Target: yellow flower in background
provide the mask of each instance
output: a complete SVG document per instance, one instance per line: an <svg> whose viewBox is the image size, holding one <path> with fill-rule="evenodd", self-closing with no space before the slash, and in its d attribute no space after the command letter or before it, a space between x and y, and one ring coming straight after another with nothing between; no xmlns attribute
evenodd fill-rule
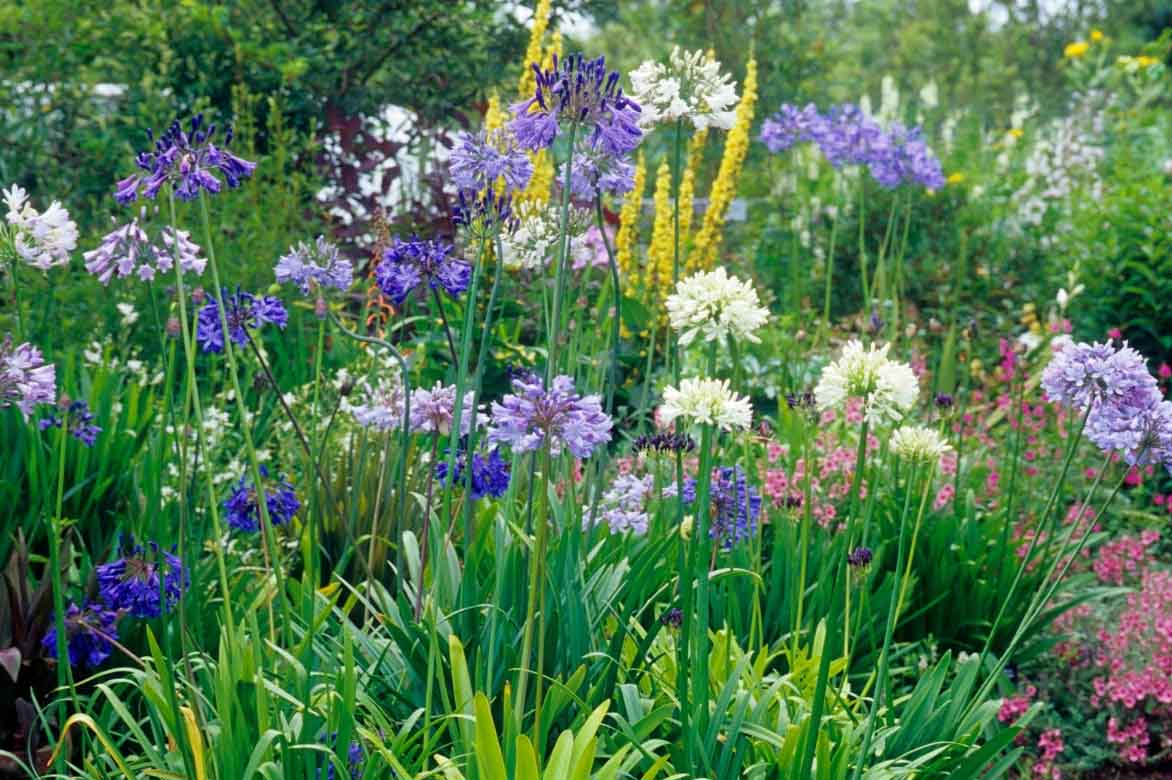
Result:
<svg viewBox="0 0 1172 780"><path fill-rule="evenodd" d="M505 115L501 107L499 95L493 90L489 97L484 119L484 125L486 130L490 132L498 130L504 126L506 119Z"/></svg>
<svg viewBox="0 0 1172 780"><path fill-rule="evenodd" d="M1023 136L1024 132L1021 128L1012 128L1008 130L1008 135L1016 139L1019 139Z"/></svg>
<svg viewBox="0 0 1172 780"><path fill-rule="evenodd" d="M961 172L956 172L951 174L947 178L947 184L952 185L956 185L960 184L965 181L965 175Z"/></svg>
<svg viewBox="0 0 1172 780"><path fill-rule="evenodd" d="M632 190L625 195L620 212L620 225L615 239L616 261L623 279L628 280L628 284L635 279L637 268L634 251L637 241L643 193L646 185L646 168L644 155L641 150L637 156Z"/></svg>
<svg viewBox="0 0 1172 780"><path fill-rule="evenodd" d="M694 205L695 185L697 174L708 132L708 128L702 128L693 135L689 144L686 166L680 184L679 204L680 214L680 242L681 260L685 257L694 215Z"/></svg>
<svg viewBox="0 0 1172 780"><path fill-rule="evenodd" d="M1090 34L1090 40L1097 43L1104 39L1104 35L1101 31L1097 29L1093 29Z"/></svg>
<svg viewBox="0 0 1172 780"><path fill-rule="evenodd" d="M1076 41L1067 45L1064 50L1064 57L1071 59L1079 58L1085 55L1089 49L1089 44L1084 41Z"/></svg>
<svg viewBox="0 0 1172 780"><path fill-rule="evenodd" d="M654 196L655 211L651 238L648 250L648 259L643 278L644 285L648 291L661 290L665 295L672 284L672 279L674 252L674 220L673 205L671 201L671 174L669 165L665 158L659 165L656 176L656 186Z"/></svg>
<svg viewBox="0 0 1172 780"><path fill-rule="evenodd" d="M531 67L533 63L539 63L543 61L543 43L544 35L548 26L551 10L551 0L539 0L534 12L533 25L518 86L518 94L522 96L531 96L536 88L536 79Z"/></svg>
<svg viewBox="0 0 1172 780"><path fill-rule="evenodd" d="M686 267L689 272L711 269L714 265L722 236L722 230L729 206L735 196L737 181L748 149L757 96L757 64L751 57L747 65L742 97L737 107L735 124L728 134L718 173L711 187L707 209L687 260Z"/></svg>

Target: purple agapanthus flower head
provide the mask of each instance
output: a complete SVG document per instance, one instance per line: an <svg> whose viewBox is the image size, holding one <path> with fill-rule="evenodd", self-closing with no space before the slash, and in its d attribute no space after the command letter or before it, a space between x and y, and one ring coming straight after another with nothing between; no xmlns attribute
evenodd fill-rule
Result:
<svg viewBox="0 0 1172 780"><path fill-rule="evenodd" d="M383 293L396 305L401 305L413 291L423 288L442 290L455 299L469 287L472 269L470 264L453 256L454 247L444 242L435 240L421 240L417 236L408 241L402 241L395 237L375 270L375 279Z"/></svg>
<svg viewBox="0 0 1172 780"><path fill-rule="evenodd" d="M223 503L228 524L239 531L254 532L260 529L260 509L258 503L258 492L246 475L241 477L236 487ZM300 508L301 504L297 497L292 484L283 478L270 480L268 469L262 465L260 470L269 518L272 525L277 526L287 524Z"/></svg>
<svg viewBox="0 0 1172 780"><path fill-rule="evenodd" d="M353 264L349 259L342 255L338 247L323 236L318 236L312 245L300 242L279 259L274 269L276 280L280 283L290 282L297 284L303 294L307 295L323 288L332 288L343 292L351 286L353 279Z"/></svg>
<svg viewBox="0 0 1172 780"><path fill-rule="evenodd" d="M272 324L283 330L288 323L288 314L281 300L273 296L263 296L237 291L230 296L225 288L222 292L229 335L234 343L242 347L247 345L250 337L248 331L255 331L267 324ZM205 353L220 353L224 347L224 335L218 305L214 296L209 296L206 303L198 314L196 338Z"/></svg>
<svg viewBox="0 0 1172 780"><path fill-rule="evenodd" d="M497 227L505 234L512 234L518 226L518 220L514 213L512 195L508 192L502 192L498 195L491 185L478 192L460 190L457 194L457 203L453 210L452 221L456 226L468 229L474 238L487 237L491 236Z"/></svg>
<svg viewBox="0 0 1172 780"><path fill-rule="evenodd" d="M92 447L102 429L92 421L96 418L90 410L87 401L68 401L62 398L62 403L39 421L39 427L42 432L52 428L60 428L64 426L68 434L82 443L85 447Z"/></svg>
<svg viewBox="0 0 1172 780"><path fill-rule="evenodd" d="M1158 395L1153 395L1146 407L1134 407L1124 403L1111 405L1103 403L1089 416L1085 431L1087 438L1105 452L1118 452L1130 466L1163 465L1172 473L1172 402L1160 399Z"/></svg>
<svg viewBox="0 0 1172 780"><path fill-rule="evenodd" d="M755 531L760 513L762 500L758 491L749 485L744 470L739 466L713 469L710 485L710 537L718 541L723 549L729 550L739 541L749 538ZM685 480L682 498L685 504L692 504L696 499L696 481L690 478Z"/></svg>
<svg viewBox="0 0 1172 780"><path fill-rule="evenodd" d="M470 495L474 501L486 496L499 497L504 495L509 486L511 470L510 465L501 455L498 449L492 448L486 456L476 452L471 455L471 473L466 472L468 460L466 442L462 442L456 457L452 481L452 485L463 485L470 479ZM442 484L447 480L448 470L448 457L443 457L435 467L435 476Z"/></svg>
<svg viewBox="0 0 1172 780"><path fill-rule="evenodd" d="M515 117L510 126L521 146L532 151L550 147L557 136L571 125L578 124L581 133L593 146L617 157L627 154L637 147L642 137L638 122L641 111L639 105L624 95L619 83L620 75L615 71L607 71L604 58L586 59L580 52L560 59L555 55L550 69L544 71L538 64L532 64L536 79L535 96L511 106Z"/></svg>
<svg viewBox="0 0 1172 780"><path fill-rule="evenodd" d="M159 548L158 544L152 543L147 546L128 546L120 559L95 567L100 596L107 606L144 619L157 618L174 607L191 581L178 557Z"/></svg>
<svg viewBox="0 0 1172 780"><path fill-rule="evenodd" d="M0 409L15 404L26 419L37 405L54 403L56 398L56 374L54 365L45 361L39 349L28 342L14 346L10 334L0 344Z"/></svg>
<svg viewBox="0 0 1172 780"><path fill-rule="evenodd" d="M1145 359L1139 352L1125 344L1118 348L1108 342L1094 344L1082 343L1069 343L1056 352L1042 374L1041 384L1049 400L1070 406L1080 411L1103 404L1109 406L1125 405L1137 408L1147 408L1153 395L1159 393L1157 380L1148 370Z"/></svg>
<svg viewBox="0 0 1172 780"><path fill-rule="evenodd" d="M488 442L495 444L508 444L516 454L535 450L545 444L554 455L560 453L563 447L579 458L587 458L599 446L611 439L612 420L603 412L599 395L582 396L575 393L573 378L563 375L554 378L549 389L534 375L522 376L512 379L513 392L491 406L491 421L488 431Z"/></svg>
<svg viewBox="0 0 1172 780"><path fill-rule="evenodd" d="M437 381L432 389L417 388L411 393L410 412L410 427L412 432L445 435L450 434L455 414L456 396L456 387L452 385L445 386ZM460 428L461 436L467 435L470 430L475 393L470 391L465 394L461 411Z"/></svg>
<svg viewBox="0 0 1172 780"><path fill-rule="evenodd" d="M204 127L202 114L197 114L190 121L190 129L186 131L177 119L157 140L149 129L148 138L153 144L153 149L139 153L134 161L142 173L134 174L118 182L115 197L121 205L135 200L140 193L150 199L154 199L165 184L170 183L176 196L184 200L193 200L202 190L214 195L222 189L221 175L232 189L252 175L256 165L232 154L226 148L232 141L232 129L225 133L222 147L214 143L217 128L214 124Z"/></svg>
<svg viewBox="0 0 1172 780"><path fill-rule="evenodd" d="M519 146L515 137L506 128L492 132L482 131L477 134L461 133L456 146L451 153L449 164L452 179L459 191L474 193L493 185L504 194L522 190L528 185L533 169L531 159Z"/></svg>
<svg viewBox="0 0 1172 780"><path fill-rule="evenodd" d="M775 114L763 122L760 139L773 154L786 151L799 142L814 141L814 130L823 119L816 106L811 103L802 108L789 104L783 104Z"/></svg>
<svg viewBox="0 0 1172 780"><path fill-rule="evenodd" d="M856 568L863 568L869 565L873 558L873 553L870 548L863 546L857 546L847 555L847 561L850 566Z"/></svg>
<svg viewBox="0 0 1172 780"><path fill-rule="evenodd" d="M639 535L647 533L649 518L647 510L647 499L653 488L654 481L652 475L637 476L633 474L621 474L616 477L599 501L599 513L595 518L585 517L589 526L601 521L605 522L612 533L624 533L629 532Z"/></svg>
<svg viewBox="0 0 1172 780"><path fill-rule="evenodd" d="M570 183L573 196L592 201L602 192L617 196L633 190L635 169L628 156L615 156L593 147L588 143L581 143L573 158Z"/></svg>
<svg viewBox="0 0 1172 780"><path fill-rule="evenodd" d="M67 609L64 618L68 659L71 666L97 667L108 658L112 651L112 642L118 640L117 627L118 613L107 609L98 604L86 603L83 608L71 603ZM55 615L51 625L41 643L50 658L57 658L57 631Z"/></svg>
<svg viewBox="0 0 1172 780"><path fill-rule="evenodd" d="M200 255L200 248L190 238L189 233L169 226L163 228L155 241L151 241L137 218L116 228L105 235L97 248L83 253L86 269L104 285L109 283L113 277L124 278L136 275L142 281L153 281L159 273L171 272L177 258L180 269L185 273L202 274L208 261Z"/></svg>

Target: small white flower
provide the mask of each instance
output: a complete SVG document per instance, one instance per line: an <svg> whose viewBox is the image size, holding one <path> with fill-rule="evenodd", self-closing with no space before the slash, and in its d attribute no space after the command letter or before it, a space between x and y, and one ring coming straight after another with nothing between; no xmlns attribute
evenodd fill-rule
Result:
<svg viewBox="0 0 1172 780"><path fill-rule="evenodd" d="M46 271L53 267L68 264L70 253L76 248L78 235L77 225L70 219L69 214L58 201L53 201L44 212L39 212L28 203L27 192L17 184L2 193L8 209L6 219L11 231L11 248L20 258L33 267Z"/></svg>
<svg viewBox="0 0 1172 780"><path fill-rule="evenodd" d="M905 363L890 360L887 356L890 345L865 349L860 341L854 339L846 345L840 359L824 368L815 390L815 397L819 408L824 410L839 407L850 397L863 397L865 405L864 415L869 424L881 424L886 421L898 421L916 402L919 392L918 380L910 366Z"/></svg>
<svg viewBox="0 0 1172 780"><path fill-rule="evenodd" d="M716 426L725 431L748 428L751 422L751 406L748 398L734 394L726 380L688 378L682 381L679 388L668 387L664 390L663 403L659 411L659 417L665 425L669 425L680 417L699 424Z"/></svg>
<svg viewBox="0 0 1172 780"><path fill-rule="evenodd" d="M665 303L672 327L680 333L680 344L686 346L701 335L705 341L720 340L729 335L755 342L760 341L754 332L768 320L768 311L760 306L757 293L750 283L729 276L722 267L710 272L700 272L680 281L674 293L667 298Z"/></svg>
<svg viewBox="0 0 1172 780"><path fill-rule="evenodd" d="M944 454L953 449L940 435L936 430L920 426L903 426L894 432L891 439L891 450L904 459L929 463L937 463Z"/></svg>
<svg viewBox="0 0 1172 780"><path fill-rule="evenodd" d="M123 327L129 327L135 325L140 315L132 303L116 303L116 309L121 316L120 322Z"/></svg>
<svg viewBox="0 0 1172 780"><path fill-rule="evenodd" d="M631 98L642 108L640 122L644 126L686 118L698 129L713 127L726 130L731 129L735 123L737 95L733 84L727 75L720 72L720 64L700 51L684 52L677 46L673 50L666 64L648 60L630 74L632 86Z"/></svg>

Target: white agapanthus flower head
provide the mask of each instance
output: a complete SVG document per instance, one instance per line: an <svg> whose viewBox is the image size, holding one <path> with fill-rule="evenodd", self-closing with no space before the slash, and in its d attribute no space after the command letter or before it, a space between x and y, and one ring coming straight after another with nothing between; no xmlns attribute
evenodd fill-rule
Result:
<svg viewBox="0 0 1172 780"><path fill-rule="evenodd" d="M46 271L53 267L68 264L70 253L77 247L78 229L65 208L57 201L53 201L44 212L39 212L29 204L27 192L17 184L3 192L5 203L8 209L6 217L10 247L21 260L37 269Z"/></svg>
<svg viewBox="0 0 1172 780"><path fill-rule="evenodd" d="M887 356L890 345L864 347L860 341L852 340L845 347L839 359L824 369L815 390L815 396L818 407L823 410L841 407L849 397L864 398L864 416L868 423L878 425L888 421L897 422L915 403L919 394L918 378L908 364L891 360Z"/></svg>
<svg viewBox="0 0 1172 780"><path fill-rule="evenodd" d="M750 283L728 275L722 267L709 272L699 272L680 281L674 292L665 301L671 327L678 332L680 344L686 346L699 337L706 341L719 340L729 335L755 342L760 341L754 332L768 320L768 311L760 305L756 291Z"/></svg>
<svg viewBox="0 0 1172 780"><path fill-rule="evenodd" d="M921 426L910 426L902 426L893 433L891 440L891 449L900 457L906 460L935 464L939 462L940 458L952 448L936 430Z"/></svg>
<svg viewBox="0 0 1172 780"><path fill-rule="evenodd" d="M647 126L660 122L671 122L683 118L691 122L696 129L713 128L728 130L735 124L736 91L731 79L720 71L720 64L700 51L684 52L677 46L673 50L666 64L647 60L630 74L632 87L631 98L641 106L640 124Z"/></svg>
<svg viewBox="0 0 1172 780"><path fill-rule="evenodd" d="M556 261L560 249L561 229L561 207L548 207L537 205L519 207L516 213L518 225L511 234L506 232L501 235L504 266L512 270L535 270L543 268L547 263ZM587 239L587 233L593 219L588 209L571 208L568 229L570 262L577 264L578 259L594 252Z"/></svg>
<svg viewBox="0 0 1172 780"><path fill-rule="evenodd" d="M678 418L704 425L713 425L724 431L747 429L750 425L752 412L748 397L735 395L727 380L690 378L682 380L678 388L668 386L664 391L663 403L659 411L659 420L668 426Z"/></svg>

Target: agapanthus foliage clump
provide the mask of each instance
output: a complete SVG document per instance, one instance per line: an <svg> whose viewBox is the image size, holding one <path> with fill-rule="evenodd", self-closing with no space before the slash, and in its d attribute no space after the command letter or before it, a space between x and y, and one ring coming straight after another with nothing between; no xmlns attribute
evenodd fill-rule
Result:
<svg viewBox="0 0 1172 780"><path fill-rule="evenodd" d="M0 344L0 408L15 405L26 418L37 405L54 403L56 399L56 369L54 364L46 362L40 350L29 342L15 345L9 334Z"/></svg>
<svg viewBox="0 0 1172 780"><path fill-rule="evenodd" d="M42 212L34 208L29 201L27 192L20 186L15 185L3 191L6 207L6 226L0 226L0 260L16 259L39 270L46 271L52 268L68 264L71 253L77 246L78 230L67 210L57 201L52 201L47 209Z"/></svg>
<svg viewBox="0 0 1172 780"><path fill-rule="evenodd" d="M64 623L68 659L71 666L93 668L102 664L111 654L113 647L111 640L118 641L117 627L118 613L95 603L87 603L80 607L76 604L70 604L64 615ZM55 619L40 643L50 658L57 658L57 629Z"/></svg>
<svg viewBox="0 0 1172 780"><path fill-rule="evenodd" d="M491 405L491 419L487 436L490 443L508 445L514 453L531 452L545 445L555 455L566 449L576 458L588 458L597 448L610 441L613 422L602 409L600 395L581 396L575 392L573 378L563 375L554 377L548 389L540 378L532 374L513 377L511 393Z"/></svg>
<svg viewBox="0 0 1172 780"><path fill-rule="evenodd" d="M235 488L223 503L228 524L239 531L254 532L260 529L261 510L258 501L258 490L247 475L241 477ZM284 478L270 479L268 469L262 466L260 470L267 511L271 524L277 526L287 524L300 509L301 504L291 483Z"/></svg>
<svg viewBox="0 0 1172 780"><path fill-rule="evenodd" d="M128 546L119 559L97 566L95 570L100 596L107 607L144 619L157 618L175 607L191 580L179 557L152 543L145 547L141 545Z"/></svg>
<svg viewBox="0 0 1172 780"><path fill-rule="evenodd" d="M137 218L116 228L105 235L97 248L83 253L86 269L105 285L115 278L136 277L142 281L151 282L160 274L170 273L176 262L184 273L199 275L205 270L208 261L201 254L200 247L192 241L188 232L167 226L160 230L156 239L152 240Z"/></svg>
<svg viewBox="0 0 1172 780"><path fill-rule="evenodd" d="M288 322L288 314L281 300L274 296L256 295L238 290L234 293L224 290L223 297L229 338L238 346L247 346L251 337L250 331L257 331L266 325L272 324L283 330ZM199 311L197 322L196 339L205 353L219 353L224 349L225 343L220 311L215 296L207 296L207 302Z"/></svg>
<svg viewBox="0 0 1172 780"><path fill-rule="evenodd" d="M685 51L676 46L665 63L647 60L630 74L632 85L632 97L642 108L641 122L645 125L686 120L699 130L711 128L730 130L735 123L737 98L735 87L728 75L721 72L721 64L701 51Z"/></svg>
<svg viewBox="0 0 1172 780"><path fill-rule="evenodd" d="M381 261L375 269L375 278L382 292L396 305L402 304L413 291L425 295L430 291L442 291L453 298L457 298L467 290L471 279L472 269L470 264L454 256L455 248L450 244L436 240L424 240L416 237L403 241L396 237L385 251Z"/></svg>
<svg viewBox="0 0 1172 780"><path fill-rule="evenodd" d="M562 57L554 56L549 70L533 64L536 86L534 95L512 106L514 118L510 126L520 145L530 151L550 147L559 135L575 127L575 132L588 139L593 146L617 157L633 151L641 141L642 133L639 127L640 106L622 93L619 73L607 70L604 57L589 59L579 53Z"/></svg>
<svg viewBox="0 0 1172 780"><path fill-rule="evenodd" d="M194 200L202 191L213 195L220 192L225 181L231 189L237 187L254 172L256 165L231 153L226 149L232 140L232 129L225 131L221 147L215 144L217 128L215 124L204 126L202 113L191 118L187 131L176 119L157 140L151 130L147 130L148 140L154 147L135 156L135 164L143 172L130 175L117 183L115 198L121 205L134 201L140 194L149 199L155 199L164 186L169 184L176 197L182 200Z"/></svg>

